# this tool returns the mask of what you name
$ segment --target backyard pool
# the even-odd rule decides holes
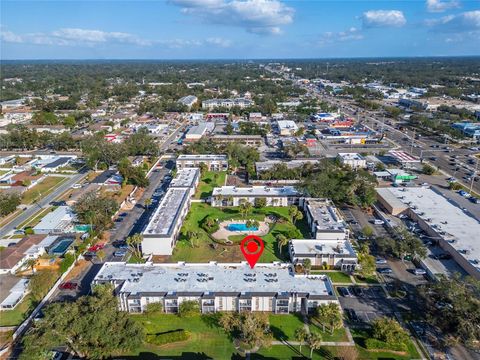
[[[248,226],[244,223],[235,223],[227,225],[227,229],[230,231],[257,231],[258,229],[258,227],[246,227]]]
[[[74,240],[71,238],[65,238],[57,242],[57,244],[52,247],[48,253],[52,255],[62,256],[67,250]]]

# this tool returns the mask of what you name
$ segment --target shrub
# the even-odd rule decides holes
[[[406,344],[402,343],[394,343],[388,344],[382,341],[372,338],[370,338],[365,341],[365,345],[368,350],[386,350],[401,351],[403,352],[408,350]]]
[[[34,234],[34,232],[33,228],[29,227],[26,227],[24,231],[25,235],[30,235]]]
[[[185,341],[191,337],[191,333],[182,329],[171,331],[165,333],[155,334],[148,334],[146,337],[146,341],[147,343],[159,346],[167,344],[176,342]]]
[[[209,234],[211,234],[219,230],[219,225],[215,219],[209,216],[208,216],[204,218],[201,223],[201,228],[207,232]]]
[[[146,308],[145,312],[148,314],[162,313],[163,312],[163,308],[162,303],[158,302],[153,302],[155,303],[149,303],[146,307]]]
[[[178,315],[181,317],[190,317],[195,315],[200,314],[200,309],[199,302],[197,301],[192,300],[190,301],[183,301],[180,305],[178,311]]]
[[[61,274],[65,273],[68,269],[74,262],[75,261],[75,257],[73,254],[69,253],[65,254],[64,258],[61,263],[60,266],[60,270]]]

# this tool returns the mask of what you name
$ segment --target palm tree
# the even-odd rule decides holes
[[[328,321],[329,321],[330,317],[330,310],[327,305],[328,304],[322,304],[316,308],[316,311],[315,318],[322,324],[323,332],[325,332],[325,326]]]
[[[343,319],[342,312],[338,304],[334,303],[329,303],[328,305],[330,316],[329,322],[330,326],[331,334],[333,334],[333,331],[342,327],[343,327]]]
[[[302,220],[304,216],[303,217],[303,213],[299,210],[297,208],[297,210],[294,215],[293,220],[294,218],[294,222],[296,225],[297,221],[298,221]]]
[[[287,245],[289,241],[289,239],[285,236],[282,234],[280,234],[276,236],[277,244],[279,252],[279,253],[283,253],[282,252],[283,247]]]
[[[187,236],[191,246],[193,249],[195,246],[195,241],[197,238],[197,233],[193,231],[189,231],[188,233],[187,231]]]
[[[313,334],[312,332],[308,338],[307,342],[310,348],[310,357],[311,359],[313,355],[313,351],[316,350],[320,349],[322,340],[322,338],[321,334],[317,333],[314,332]]]
[[[296,340],[300,343],[299,347],[300,353],[302,350],[301,351],[303,343],[303,342],[307,340],[309,335],[309,334],[304,326],[301,326],[295,330],[295,336]]]
[[[142,234],[138,233],[131,236],[126,239],[126,243],[130,246],[134,255],[140,258],[142,254],[141,253],[140,246],[143,240]]]
[[[147,209],[149,209],[150,205],[151,207],[152,202],[151,198],[147,198],[144,203]]]
[[[303,266],[306,272],[309,273],[311,269],[311,260],[309,258],[305,258],[303,261]]]
[[[242,203],[241,202],[240,208],[240,212],[244,218],[250,213],[252,209],[252,205],[250,202],[246,201]]]
[[[32,258],[33,259],[29,259],[25,262],[25,266],[26,266],[30,269],[33,274],[35,269],[34,269],[37,262],[37,260]]]
[[[293,205],[289,207],[289,211],[288,212],[290,217],[290,221],[293,223],[295,217],[298,211],[298,208],[294,205]]]
[[[103,261],[103,260],[106,256],[106,254],[104,250],[100,249],[100,250],[96,252],[97,256],[102,263]]]

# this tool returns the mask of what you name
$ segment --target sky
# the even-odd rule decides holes
[[[77,0],[45,1],[1,0],[0,5],[0,59],[218,59],[293,58],[380,57],[457,56],[480,55],[480,0],[420,0],[386,1],[336,0],[332,1],[238,0],[94,1]]]

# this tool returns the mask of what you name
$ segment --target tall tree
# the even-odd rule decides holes
[[[299,350],[301,354],[302,349],[302,345],[308,338],[309,334],[304,326],[301,326],[295,330],[295,339],[300,343],[299,346]]]
[[[320,349],[322,340],[322,338],[321,334],[314,332],[309,335],[307,342],[310,348],[310,357],[311,359],[313,355],[313,351],[316,350]]]
[[[140,249],[143,239],[142,235],[140,233],[136,233],[131,236],[129,236],[126,240],[127,245],[129,246],[132,252],[136,257],[141,258],[142,254]]]
[[[41,360],[45,359],[44,355],[49,353],[53,348],[65,346],[77,356],[94,360],[107,359],[121,351],[127,352],[136,348],[142,344],[144,335],[142,327],[130,318],[129,314],[118,310],[118,300],[113,294],[113,288],[109,286],[97,286],[91,296],[82,296],[74,302],[53,303],[44,309],[45,318],[41,321],[35,323],[32,328],[23,339],[23,350],[20,358],[27,360]]]

